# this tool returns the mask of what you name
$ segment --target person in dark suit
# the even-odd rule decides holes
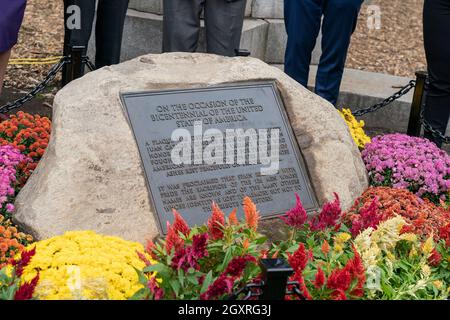
[[[95,33],[96,39],[96,49],[95,64],[96,68],[112,65],[120,62],[120,57],[124,23],[128,6],[129,0],[98,0],[96,27]],[[66,45],[79,46],[83,46],[87,47],[92,32],[92,28],[95,15],[96,4],[96,0],[65,0],[65,8],[71,5],[75,5],[79,7],[81,12],[81,29],[66,30],[65,41]],[[67,11],[65,20],[67,22]]]
[[[245,14],[246,0],[164,0],[163,5],[164,14],[163,31],[163,52],[195,52],[198,46],[200,31],[200,19],[202,11],[204,10],[204,14],[206,33],[207,52],[225,56],[232,56],[236,55],[235,50],[239,48],[240,41],[244,18]]]
[[[286,30],[288,35],[287,47],[285,57],[285,72],[291,77],[306,87],[308,82],[309,68],[311,61],[311,57],[321,26],[321,21],[323,16],[322,31],[322,54],[318,68],[315,89],[317,94],[335,105],[337,101],[348,49],[350,42],[351,36],[356,27],[358,16],[363,0],[284,0],[284,10]]]
[[[424,117],[431,126],[443,135],[445,134],[450,115],[450,40],[449,36],[450,28],[450,0],[425,0],[424,4],[423,19],[424,41],[426,56],[428,67],[429,83],[426,96],[426,103],[424,109]],[[437,146],[441,147],[443,142],[442,139],[434,135],[430,131],[426,130],[424,136],[435,143]]]

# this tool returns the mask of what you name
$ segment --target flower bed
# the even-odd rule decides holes
[[[32,237],[23,233],[18,231],[16,227],[12,226],[10,222],[5,222],[3,216],[0,215],[0,268],[7,264],[11,264],[14,260],[15,256],[21,252],[26,245],[32,241]]]
[[[406,223],[403,228],[403,232],[412,232],[418,235],[424,240],[433,234],[436,240],[440,240],[440,231],[450,220],[450,209],[435,205],[427,200],[423,200],[407,190],[401,189],[395,189],[387,187],[371,187],[366,191],[355,202],[351,209],[347,212],[346,222],[358,225],[363,225],[368,223],[363,221],[369,219],[379,221],[384,221],[398,215],[402,216]],[[354,231],[359,231],[356,227]]]
[[[27,244],[32,241],[32,237],[21,232],[11,223],[10,219],[14,211],[14,200],[21,187],[23,186],[40,159],[48,143],[51,125],[49,119],[40,117],[39,115],[34,116],[21,112],[16,115],[11,115],[9,120],[4,121],[0,123],[0,267],[7,263],[12,263],[16,254],[20,253]]]
[[[36,168],[37,164],[47,148],[50,137],[51,129],[51,122],[48,118],[37,115],[33,115],[20,111],[15,115],[11,115],[9,120],[4,121],[0,123],[0,145],[11,145],[17,148],[23,154],[27,156],[27,161],[22,161],[17,169],[23,173],[19,178],[19,184],[23,186],[31,173]]]
[[[308,299],[447,299],[450,280],[448,273],[449,250],[444,240],[436,244],[431,236],[423,241],[415,233],[402,231],[407,222],[400,216],[366,223],[352,236],[349,232],[353,226],[344,224],[347,214],[341,211],[338,195],[333,202],[325,204],[320,213],[311,218],[307,215],[297,195],[297,205],[282,218],[290,228],[289,240],[271,244],[268,250],[264,237],[255,232],[259,215],[256,207],[249,198],[244,198],[245,221],[238,222],[233,212],[227,219],[218,206],[213,204],[211,217],[207,226],[190,229],[179,213],[175,212],[175,224],[169,227],[167,238],[157,244],[150,242],[146,250],[155,260],[154,264],[148,263],[141,273],[141,280],[155,272],[157,276],[151,282],[142,281],[144,288],[135,294],[134,299],[223,299],[250,280],[257,282],[262,278],[256,260],[262,257],[285,257],[295,272],[289,280],[297,282],[302,296]]]
[[[362,152],[362,156],[367,168],[371,185],[376,186],[389,186],[389,187],[406,189],[414,193],[420,197],[426,198],[437,204],[441,201],[450,202],[450,156],[444,151],[440,149],[433,143],[426,139],[408,136],[403,134],[390,134],[373,138],[372,142],[366,145]]]
[[[23,278],[23,274],[24,268],[28,265],[35,254],[35,250],[33,249],[29,251],[23,251],[17,259],[13,259],[8,266],[4,268],[0,268],[0,300],[32,300],[35,289],[40,278],[39,273],[29,281],[25,281]]]
[[[147,247],[147,252],[155,261],[154,265],[143,259],[147,266],[140,275],[142,281],[143,288],[135,294],[134,299],[218,299],[230,294],[235,289],[256,277],[259,269],[256,263],[257,259],[260,254],[258,244],[263,243],[266,239],[256,232],[259,216],[256,207],[249,198],[244,198],[245,221],[238,222],[235,210],[227,217],[217,205],[213,203],[211,216],[206,226],[190,229],[179,213],[174,211],[174,224],[168,227],[168,233],[165,239],[156,244],[150,241]],[[157,273],[160,283],[154,278],[147,283],[145,275],[150,276],[153,272]]]
[[[137,252],[144,252],[144,247],[140,244],[124,240],[117,237],[104,236],[88,231],[79,231],[75,232],[68,232],[63,235],[37,242],[29,246],[36,249],[36,254],[31,261],[24,269],[23,276],[26,281],[31,281],[39,272],[40,278],[33,297],[40,299],[56,299],[60,300],[73,299],[126,299],[133,295],[139,288],[138,276],[134,268],[142,269],[145,265],[139,258]]]
[[[16,174],[17,173],[16,168],[20,163],[26,161],[27,157],[20,153],[18,149],[10,145],[2,145],[0,148],[0,213],[5,217],[9,217],[14,210],[14,206],[12,202],[16,192],[15,187],[17,179]]]
[[[298,289],[304,299],[447,299],[450,288],[450,230],[449,187],[450,161],[448,156],[426,140],[397,134],[377,137],[371,142],[362,129],[364,124],[355,120],[350,111],[345,109],[342,113],[358,146],[365,149],[362,153],[373,186],[359,198],[348,212],[342,212],[338,195],[315,215],[307,215],[297,194],[296,205],[282,217],[289,230],[288,239],[271,243],[258,230],[260,216],[255,204],[246,196],[243,201],[244,220],[238,221],[235,210],[227,215],[213,202],[210,220],[203,226],[190,228],[179,213],[174,210],[174,223],[168,226],[168,235],[155,243],[150,241],[146,248],[139,244],[121,239],[97,234],[91,231],[77,231],[31,244],[32,238],[18,230],[11,222],[15,196],[34,169],[48,144],[51,127],[49,119],[21,113],[0,124],[0,299],[225,299],[249,282],[260,283],[262,276],[258,261],[263,258],[285,258],[294,270],[290,280],[298,283]]]

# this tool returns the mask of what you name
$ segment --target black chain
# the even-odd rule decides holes
[[[88,56],[84,56],[82,59],[82,61],[90,70],[91,71],[95,71],[96,69],[95,65],[91,62]]]
[[[257,283],[251,283],[247,284],[226,298],[226,300],[245,300],[256,299],[260,296],[262,295],[262,289],[264,285],[264,281],[261,281]],[[239,299],[242,295],[244,295],[243,297]]]
[[[70,59],[67,57],[62,57],[59,62],[52,67],[47,75],[44,80],[40,83],[32,90],[28,93],[22,97],[12,102],[10,102],[0,107],[0,113],[6,113],[16,108],[20,107],[27,102],[31,100],[37,95],[45,89],[49,83],[53,81],[56,76],[65,64],[70,62]]]
[[[251,283],[247,284],[226,298],[228,300],[244,300],[257,299],[264,293],[262,292],[265,282],[261,281],[257,283]],[[306,300],[301,291],[299,282],[295,281],[287,281],[287,287],[285,296],[292,296],[297,298],[300,300]]]
[[[364,115],[368,113],[374,112],[380,109],[385,107],[406,94],[415,87],[416,81],[412,79],[409,83],[391,96],[387,98],[381,102],[367,108],[357,110],[351,113],[355,116],[358,117]]]
[[[450,137],[448,137],[444,135],[439,131],[433,128],[427,121],[424,116],[424,112],[426,101],[426,97],[423,97],[422,102],[420,114],[420,121],[425,130],[431,133],[434,138],[440,140],[444,144],[449,144],[450,142]],[[425,92],[428,88],[430,80],[428,76],[427,75],[425,82]]]
[[[295,281],[290,281],[287,283],[287,287],[291,289],[289,290],[287,290],[286,295],[289,296],[294,296],[298,298],[300,300],[306,300],[300,289],[300,285],[299,282]]]
[[[424,110],[422,107],[420,118],[420,120],[425,130],[430,132],[434,137],[435,138],[441,140],[443,144],[449,144],[450,142],[450,137],[444,135],[439,131],[433,128],[425,119],[423,115]]]

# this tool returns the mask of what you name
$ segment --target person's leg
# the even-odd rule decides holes
[[[351,36],[356,27],[358,16],[363,0],[326,0],[323,7],[324,17],[322,27],[322,53],[318,68],[315,91],[319,95],[335,105],[337,101],[349,45],[350,45]]]
[[[163,25],[163,52],[195,52],[197,48],[200,34],[200,17],[204,4],[205,0],[164,0],[163,5],[164,14]]]
[[[435,129],[444,134],[448,124],[450,113],[450,44],[449,40],[450,20],[450,2],[446,0],[426,0],[424,4],[424,14],[423,18],[425,51],[428,65],[429,78],[430,82],[428,86],[424,116],[428,123]],[[442,140],[432,135],[431,132],[425,131],[425,137],[436,143],[440,147],[442,144]]]
[[[284,8],[285,26],[288,37],[285,58],[285,72],[291,77],[307,88],[309,71],[311,61],[311,57],[320,28],[322,12],[322,2],[325,0],[284,0]]]
[[[6,70],[11,52],[11,50],[9,50],[5,52],[0,52],[0,94],[1,96],[3,86],[3,82]]]
[[[125,19],[129,1],[127,0],[99,0],[97,11],[96,32],[96,67],[98,68],[119,63],[120,59],[123,31]]]
[[[242,30],[245,13],[246,0],[235,0],[231,1],[223,0],[207,0],[205,4],[205,18],[206,36],[207,52],[210,53],[226,56],[235,56],[235,49],[239,49]]]

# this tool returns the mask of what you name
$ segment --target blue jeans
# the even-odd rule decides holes
[[[363,0],[284,0],[284,6],[285,22],[288,39],[285,57],[285,72],[291,77],[306,87],[307,85],[312,52],[315,46],[317,37],[320,30],[322,16],[323,16],[322,33],[322,51],[316,79],[315,92],[319,95],[335,105],[338,97],[348,49],[352,33],[355,29],[360,8]]]

